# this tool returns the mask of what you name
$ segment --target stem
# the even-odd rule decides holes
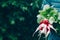
[[[44,39],[47,40],[47,37]]]

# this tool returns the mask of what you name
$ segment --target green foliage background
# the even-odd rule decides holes
[[[37,20],[36,15],[37,17],[38,12],[41,8],[41,6],[42,0],[0,0],[0,40],[38,40],[38,36],[36,35],[33,37],[32,38],[33,33],[36,29],[38,26]],[[59,24],[54,23],[56,24],[53,26],[58,26]],[[58,28],[59,28],[60,27],[58,27]],[[59,31],[58,30],[58,32],[59,32]]]
[[[41,6],[42,1],[40,0],[0,0],[0,40],[37,40],[38,37],[32,37],[32,35],[38,25],[36,19],[37,19],[36,16],[38,14],[38,10],[42,7]]]

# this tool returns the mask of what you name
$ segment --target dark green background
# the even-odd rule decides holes
[[[36,15],[38,14],[38,10],[42,7],[41,6],[42,1],[40,0],[0,0],[0,40],[37,40],[38,37],[36,37],[37,35],[34,37],[32,37],[33,33],[37,27],[38,25],[36,19],[37,21]]]
[[[39,33],[35,33],[37,34],[33,37],[32,38],[33,33],[36,29],[38,27],[37,18],[36,17],[38,13],[38,10],[42,9],[41,8],[42,0],[0,0],[0,40],[38,40],[38,36],[36,35]],[[57,25],[58,24],[54,25],[57,26]],[[59,27],[58,26],[58,28],[59,28]],[[59,31],[58,30],[58,32],[59,32]]]

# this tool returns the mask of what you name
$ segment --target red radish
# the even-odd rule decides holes
[[[40,37],[43,32],[45,35],[46,38],[49,34],[51,29],[51,28],[55,31],[57,30],[51,25],[47,19],[45,19],[41,21],[40,24],[36,30],[33,35],[33,37],[35,33],[39,30],[39,34],[41,35],[39,35]]]

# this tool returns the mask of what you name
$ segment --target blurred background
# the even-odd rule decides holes
[[[37,20],[36,15],[37,17],[38,12],[41,8],[42,0],[0,0],[0,40],[38,40],[38,38],[37,34],[33,37],[32,38],[33,33],[36,29],[38,26]],[[59,26],[59,24],[55,23],[54,26],[57,26],[58,25]],[[60,33],[59,30],[58,33]],[[56,24],[57,25],[55,25],[55,24]],[[59,28],[59,27],[58,27],[58,28]]]
[[[0,0],[0,40],[37,40],[38,36],[37,38],[37,34],[35,37],[32,37],[33,32],[34,32],[38,25],[36,19],[37,21],[36,15],[38,14],[38,10],[40,10],[41,6],[42,0]]]

